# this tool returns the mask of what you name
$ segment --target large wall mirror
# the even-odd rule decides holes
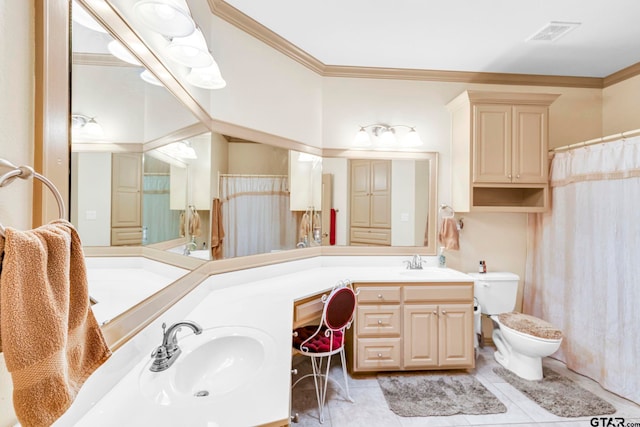
[[[74,14],[86,14],[98,25],[94,29],[72,20],[72,109],[71,220],[78,228],[85,246],[105,249],[146,246],[156,251],[171,252],[171,257],[188,257],[206,261],[213,260],[211,270],[217,261],[262,254],[299,253],[318,246],[328,254],[436,254],[437,186],[437,153],[322,150],[272,135],[229,124],[222,126],[204,110],[162,63],[162,59],[136,42],[131,52],[126,46],[136,29],[111,7],[110,15],[88,14],[82,6],[96,9],[93,0],[72,1]],[[382,162],[388,166],[388,225],[358,223],[360,205],[353,193],[357,184],[353,177],[366,162]],[[386,228],[379,238],[362,238],[363,233],[377,232],[376,228]],[[131,185],[138,186],[139,197],[131,196]],[[252,264],[248,257],[242,267]],[[110,27],[111,34],[100,27]],[[141,316],[128,316],[143,321]]]

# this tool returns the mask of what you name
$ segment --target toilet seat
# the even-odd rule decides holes
[[[501,325],[521,334],[528,336],[532,338],[536,338],[544,340],[555,341],[562,339],[562,332],[551,324],[539,318],[521,313],[513,312],[498,314],[498,320]]]

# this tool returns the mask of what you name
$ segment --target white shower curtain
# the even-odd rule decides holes
[[[278,250],[295,248],[296,238],[296,218],[289,208],[288,178],[284,176],[220,176],[220,184],[222,207],[222,216],[225,235],[223,242],[223,253],[225,258],[265,253]]]
[[[640,401],[640,271],[640,137],[591,146],[556,154],[551,163],[552,210],[545,214],[530,214],[530,234],[525,283],[524,311],[549,321],[563,331],[564,338],[560,351],[554,356],[566,362],[569,368],[596,380],[604,387],[639,404]]]

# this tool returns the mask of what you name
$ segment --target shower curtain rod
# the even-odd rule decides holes
[[[565,151],[570,149],[582,147],[596,144],[601,143],[611,142],[616,140],[640,135],[640,129],[634,129],[636,130],[627,131],[603,137],[593,139],[581,142],[570,144],[548,150],[550,154],[561,151]]]

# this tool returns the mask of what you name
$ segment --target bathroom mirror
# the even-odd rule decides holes
[[[80,154],[91,154],[136,153],[141,155],[163,145],[212,131],[210,135],[211,163],[208,177],[211,183],[212,196],[220,196],[213,191],[217,186],[217,171],[224,173],[244,173],[230,170],[224,163],[228,153],[218,155],[223,145],[212,142],[230,141],[222,134],[273,147],[278,147],[346,161],[351,158],[381,157],[397,159],[418,158],[428,159],[430,177],[428,191],[429,206],[433,214],[429,216],[429,233],[435,238],[435,211],[437,156],[433,153],[403,153],[353,152],[341,150],[321,150],[284,138],[238,126],[216,121],[196,102],[174,76],[165,72],[161,59],[151,53],[141,55],[143,61],[165,84],[167,88],[144,86],[145,100],[139,111],[144,112],[143,131],[135,138],[123,138],[112,142],[84,141],[74,141],[74,163]],[[203,263],[184,263],[194,270],[188,279],[178,281],[114,319],[103,328],[109,339],[116,347],[130,337],[157,315],[184,295],[206,277],[205,272],[220,271],[231,271],[265,263],[302,258],[322,254],[318,248],[286,250],[281,254],[268,254],[259,258],[233,259],[207,264],[204,269],[195,268]],[[118,40],[136,47],[136,53],[140,54],[141,48],[136,31],[116,13],[108,8],[96,8],[100,0],[77,0],[83,5],[88,3],[95,10],[100,10],[100,21],[110,28],[116,28]],[[336,245],[326,250],[328,254],[390,254],[405,255],[410,253],[435,254],[435,246],[429,238],[429,246],[399,246],[383,249]],[[113,60],[104,52],[99,53],[87,52],[74,54],[73,77],[81,76],[83,66],[90,78],[93,71]],[[84,178],[72,171],[72,180],[98,186],[97,170],[86,174]],[[155,249],[151,252],[145,251],[109,251],[126,256],[143,254],[151,256],[155,259],[165,259],[157,254],[166,252]],[[120,63],[118,67],[108,66],[123,73],[128,69],[135,78],[139,79],[139,68]],[[91,84],[87,84],[86,107],[98,92]],[[79,111],[74,107],[74,112],[94,117],[99,124],[103,112]],[[124,96],[134,89],[119,82],[113,93],[123,91]],[[102,92],[99,101],[110,104],[110,93]],[[92,217],[92,213],[80,208],[78,217]],[[106,82],[115,79],[105,78],[93,83],[106,88]],[[337,206],[338,215],[348,215],[348,206],[343,209]],[[342,183],[334,173],[334,188]],[[80,205],[77,199],[71,201],[71,207]],[[177,265],[172,257],[168,262]],[[141,87],[137,79],[134,87]],[[148,94],[155,96],[147,101]],[[189,258],[172,254],[182,259]],[[82,93],[76,90],[74,96]]]

